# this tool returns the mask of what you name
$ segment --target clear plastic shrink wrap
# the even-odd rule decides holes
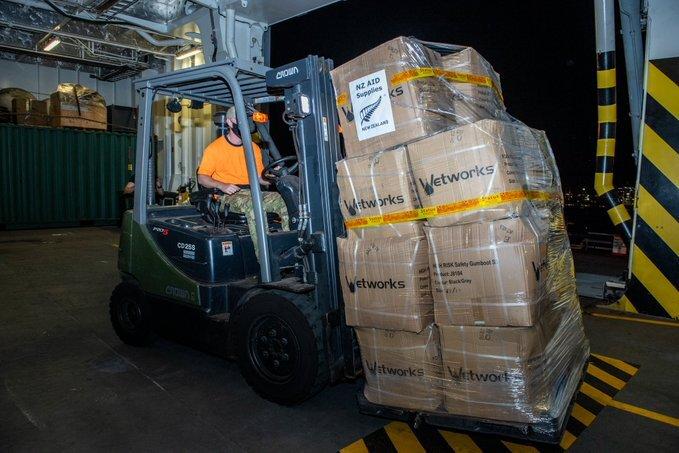
[[[442,57],[441,64],[446,76],[445,80],[454,99],[453,103],[456,123],[466,124],[482,118],[495,117],[508,119],[503,101],[499,74],[495,72],[491,65],[476,51],[472,47],[456,46],[450,46],[454,52]]]
[[[445,57],[430,49],[422,42],[414,38],[398,37],[376,47],[331,71],[347,157],[355,157],[391,148],[442,130],[453,124],[466,124],[480,119],[493,117],[508,118],[505,112],[498,75],[486,61],[473,49],[455,45],[456,51]],[[456,106],[461,111],[456,114]]]
[[[416,333],[366,328],[355,328],[360,345],[366,380],[365,395],[370,401],[380,404],[416,410],[437,411],[441,408],[442,398],[438,386],[441,381],[441,365],[438,332],[433,324],[420,333]]]
[[[440,325],[530,326],[537,323],[547,299],[546,281],[547,241],[548,232],[545,224],[527,216],[521,216],[492,221],[463,224],[447,227],[427,227],[426,232],[430,246],[430,269],[436,322]]]
[[[376,47],[331,71],[347,157],[355,157],[390,148],[445,128],[447,124],[445,115],[452,113],[452,99],[444,95],[445,85],[440,78],[419,76],[423,68],[440,67],[441,56],[413,38],[398,37]]]
[[[338,239],[340,275],[345,307],[346,323],[351,326],[361,326],[404,331],[419,332],[433,322],[434,317],[430,283],[427,240],[422,234],[416,235],[363,239],[352,236]]]
[[[553,189],[553,172],[544,157],[540,142],[536,138],[533,130],[521,124],[495,120],[482,120],[436,134],[408,145],[408,152],[419,198],[423,207],[436,209],[438,216],[427,219],[430,226],[446,226],[461,223],[496,220],[518,214],[518,209],[526,198],[525,191],[535,191],[534,198],[546,198]]]
[[[584,335],[578,307],[566,306],[547,312],[535,326],[525,327],[440,326],[443,375],[440,382],[444,401],[443,411],[452,414],[490,420],[536,424],[549,423],[553,420],[563,420],[572,397],[578,386],[583,365],[589,354],[588,345]]]
[[[339,238],[340,274],[347,323],[356,327],[366,379],[364,394],[371,403],[412,410],[505,423],[553,424],[564,420],[589,352],[576,291],[572,256],[564,225],[561,186],[553,154],[545,133],[526,126],[506,114],[498,75],[484,58],[467,46],[444,46],[449,53],[443,57],[420,41],[403,37],[387,42],[332,71],[347,158],[337,163],[341,210],[348,230],[347,238]]]
[[[411,235],[421,235],[421,221],[389,223],[377,228],[361,228],[362,219],[373,216],[389,215],[393,213],[412,212],[420,207],[408,161],[406,148],[402,146],[392,150],[381,151],[368,155],[337,161],[337,182],[340,192],[340,206],[344,219],[350,223],[355,219],[359,219],[350,231],[354,235],[364,238]]]

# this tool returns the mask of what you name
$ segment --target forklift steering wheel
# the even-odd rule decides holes
[[[286,156],[271,162],[262,170],[262,177],[266,179],[272,179],[271,176],[278,178],[290,174],[294,174],[298,171],[299,164],[297,160],[297,156]],[[294,160],[294,164],[289,167],[284,166],[279,169],[274,168],[285,162],[289,162]]]

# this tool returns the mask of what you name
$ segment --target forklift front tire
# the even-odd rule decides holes
[[[121,282],[114,290],[111,296],[109,305],[111,322],[116,333],[121,340],[125,343],[134,346],[148,346],[152,341],[153,335],[150,310],[145,302],[143,294],[139,287],[129,282]]]
[[[261,294],[245,303],[236,320],[234,336],[240,369],[243,376],[252,389],[265,399],[282,405],[291,406],[302,402],[321,390],[327,384],[328,375],[321,333],[320,319],[315,319],[314,310],[309,309],[307,314],[286,298],[273,294]]]

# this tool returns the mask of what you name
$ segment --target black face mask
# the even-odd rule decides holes
[[[238,124],[233,124],[231,127],[231,131],[239,138],[241,138],[241,134]]]

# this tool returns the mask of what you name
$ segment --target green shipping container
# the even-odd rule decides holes
[[[19,126],[0,123],[0,229],[36,228],[87,225],[112,225],[118,223],[121,212],[121,193],[131,173],[136,143],[135,135],[130,134],[88,131],[71,129]]]

